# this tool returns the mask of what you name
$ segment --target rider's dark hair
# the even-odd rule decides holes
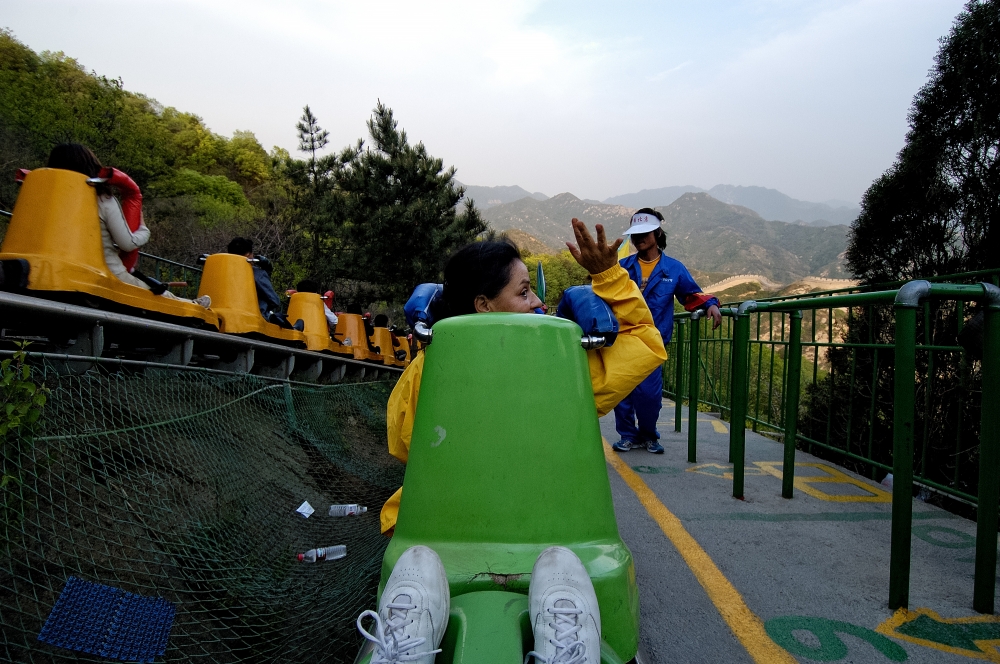
[[[500,241],[486,241],[474,242],[460,249],[448,260],[444,272],[444,282],[443,299],[447,309],[447,315],[459,315],[475,313],[475,300],[477,296],[483,295],[490,299],[495,298],[510,281],[514,261],[520,259],[520,253],[517,247],[512,241],[505,239]]]
[[[310,279],[306,279],[299,282],[296,286],[296,291],[306,293],[314,293],[318,294],[321,293],[321,287],[318,282]]]
[[[248,253],[252,253],[253,247],[252,241],[246,238],[240,237],[235,237],[230,242],[227,248],[227,253],[241,255],[245,255]]]
[[[662,252],[666,246],[666,235],[662,228],[658,228],[653,231],[657,246]],[[638,214],[642,213],[654,215],[661,223],[664,219],[663,215],[658,211],[648,207],[638,210],[633,214]]]
[[[98,177],[103,167],[101,163],[90,149],[80,143],[60,143],[51,150],[46,167],[78,172],[90,178]],[[104,194],[111,193],[106,185],[99,185],[97,189],[98,193]]]

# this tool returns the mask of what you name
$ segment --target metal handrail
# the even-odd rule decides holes
[[[763,346],[784,348],[780,409],[782,422],[765,424],[784,434],[784,458],[781,495],[789,499],[793,496],[795,443],[813,440],[797,430],[803,347],[812,347],[815,354],[820,346],[846,346],[872,349],[876,356],[872,375],[877,375],[879,349],[892,349],[894,358],[893,435],[893,515],[889,599],[890,608],[907,607],[909,597],[910,549],[914,471],[916,352],[925,351],[931,364],[935,352],[961,351],[957,346],[934,344],[929,332],[924,344],[917,344],[918,311],[924,310],[925,327],[929,325],[931,300],[955,301],[960,322],[966,301],[979,301],[985,314],[978,498],[976,571],[972,604],[978,612],[994,612],[997,553],[995,543],[1000,509],[1000,411],[993,407],[1000,395],[1000,289],[993,283],[957,284],[923,280],[908,282],[893,290],[765,301],[742,301],[733,316],[729,390],[731,423],[730,430],[730,459],[733,464],[733,496],[743,498],[746,423],[762,421],[748,412],[752,347],[758,348],[756,408],[760,408]],[[833,311],[846,308],[849,317],[855,308],[892,305],[895,313],[894,343],[833,343]],[[679,352],[687,336],[691,358],[698,358],[697,316],[678,315],[676,347]],[[828,310],[826,325],[830,343],[816,342],[816,311]],[[768,340],[761,337],[761,321],[764,316],[777,316],[781,323],[781,341],[774,341],[775,322],[769,317]],[[698,404],[698,376],[692,370],[688,385],[689,404]],[[696,413],[692,408],[689,415],[689,461],[693,462]],[[811,313],[813,342],[802,341],[803,312]],[[889,466],[844,450],[836,450],[848,456],[885,469]],[[677,366],[674,395],[680,401],[683,374]],[[757,316],[757,340],[751,340],[751,313]],[[772,385],[776,349],[770,352]],[[942,486],[922,478],[922,485]],[[817,364],[813,361],[814,385]],[[831,421],[827,419],[827,441]],[[789,325],[785,336],[785,315]],[[954,489],[953,494],[969,495]],[[985,273],[996,276],[996,269]],[[684,354],[677,352],[677,362]]]
[[[155,261],[164,263],[199,273],[199,274],[203,272],[203,268],[198,267],[185,264],[151,254],[142,251],[138,251],[140,256],[151,259]]]

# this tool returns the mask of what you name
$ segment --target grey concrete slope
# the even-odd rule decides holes
[[[915,499],[910,614],[896,616],[887,608],[888,593],[891,508],[885,487],[800,451],[796,459],[796,476],[803,478],[791,500],[780,498],[782,445],[748,431],[745,500],[732,499],[727,425],[704,413],[698,419],[699,448],[697,464],[687,464],[687,421],[680,434],[673,431],[673,405],[666,401],[659,428],[666,453],[657,456],[638,449],[618,456],[690,534],[766,628],[766,634],[799,662],[938,662],[1000,661],[1000,651],[988,641],[1000,644],[1000,621],[972,611],[975,524]],[[619,473],[608,464],[620,531],[635,557],[641,607],[641,650],[653,662],[753,662],[753,637],[733,630],[722,617],[728,602],[713,601],[689,563]],[[600,421],[607,442],[617,441],[612,414]]]

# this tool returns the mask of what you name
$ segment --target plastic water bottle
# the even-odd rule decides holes
[[[335,545],[337,546],[323,547],[309,550],[304,553],[297,554],[297,561],[313,563],[326,560],[334,560],[346,557],[346,545]]]
[[[357,504],[345,504],[343,505],[331,505],[328,512],[329,516],[334,517],[352,516],[361,514],[367,512],[367,507],[361,506]]]

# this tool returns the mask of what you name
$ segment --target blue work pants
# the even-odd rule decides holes
[[[647,441],[660,439],[656,427],[662,403],[662,367],[658,367],[645,379],[624,399],[614,409],[617,432],[622,439],[641,444]]]

